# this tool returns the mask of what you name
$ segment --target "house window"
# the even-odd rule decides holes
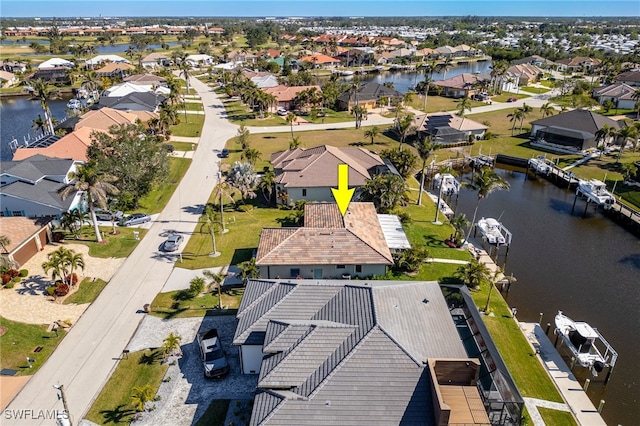
[[[298,268],[291,268],[290,271],[290,277],[293,278],[300,278],[300,269]]]
[[[347,267],[343,264],[338,264],[340,265],[336,265],[336,269],[344,269]]]
[[[307,196],[307,189],[304,189],[303,187],[302,192],[302,196],[305,197]]]
[[[355,265],[355,272],[358,273],[362,273],[362,265]]]
[[[12,214],[13,217],[21,217],[23,216],[23,212],[21,211],[13,211]]]

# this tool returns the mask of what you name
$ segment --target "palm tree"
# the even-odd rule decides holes
[[[466,97],[459,101],[457,108],[457,112],[456,114],[461,117],[464,117],[465,113],[465,111],[467,111],[471,112],[472,111],[471,104],[471,100]]]
[[[210,235],[212,240],[212,252],[208,255],[211,257],[218,257],[221,253],[217,251],[215,235],[215,229],[218,222],[216,219],[216,214],[215,210],[211,204],[206,204],[203,214],[204,218],[204,221],[201,228],[205,228]]]
[[[461,214],[453,217],[449,220],[450,225],[454,228],[453,242],[457,242],[460,236],[464,235],[463,232],[464,227],[468,226],[470,223],[466,218],[465,214]]]
[[[550,102],[545,102],[540,108],[540,110],[542,114],[542,118],[553,115],[555,111]]]
[[[33,89],[33,96],[39,101],[44,113],[44,120],[46,124],[48,133],[53,135],[55,132],[50,109],[48,105],[48,101],[59,97],[59,93],[57,89],[49,87],[45,81],[41,79],[37,79],[30,84]]]
[[[636,140],[637,145],[638,131],[636,127],[627,125],[619,130],[616,135],[621,139],[619,155],[617,157],[616,162],[619,162],[623,152],[626,145],[629,140]]]
[[[454,274],[455,277],[459,278],[469,287],[473,289],[478,289],[483,281],[490,279],[490,271],[485,265],[474,259],[468,263],[459,267]]]
[[[67,282],[68,269],[69,265],[68,260],[73,253],[72,251],[63,247],[61,247],[56,250],[48,254],[47,255],[47,260],[41,266],[45,273],[52,271],[52,280],[60,279],[64,282]]]
[[[292,150],[293,150],[301,146],[302,144],[300,137],[296,136],[290,141],[289,145],[289,149]]]
[[[637,114],[636,116],[636,120],[640,119],[640,89],[636,89],[632,96],[632,99],[636,101],[635,107],[636,109]]]
[[[31,127],[34,132],[34,136],[38,137],[39,134],[45,134],[45,129],[47,124],[40,114],[38,117],[32,121],[33,123],[32,127]]]
[[[362,120],[365,115],[367,114],[367,109],[359,105],[355,105],[352,109],[352,112],[355,118],[355,128],[358,129],[361,127]]]
[[[4,235],[0,235],[0,246],[2,247],[3,253],[8,253],[8,252],[7,245],[8,247],[11,243],[11,242],[8,236]]]
[[[76,208],[69,211],[65,212],[61,215],[60,223],[62,227],[66,228],[69,232],[74,234],[75,240],[80,238],[79,232],[82,227],[84,221],[86,217],[78,208]]]
[[[471,231],[475,223],[478,209],[481,200],[487,197],[496,190],[510,190],[510,185],[505,180],[492,169],[488,167],[482,167],[478,173],[474,176],[473,180],[469,186],[474,190],[477,191],[477,202],[475,207],[472,221],[466,238],[467,242],[469,240]]]
[[[222,293],[222,284],[225,278],[223,274],[215,273],[209,270],[203,270],[203,275],[210,280],[210,288],[213,287],[217,289],[218,295],[218,309],[222,309],[222,303],[221,299]]]
[[[251,164],[251,165],[255,166],[256,162],[261,158],[261,152],[255,149],[249,148],[248,147],[241,155],[241,159],[245,160]]]
[[[181,355],[181,351],[180,346],[182,337],[171,332],[163,341],[163,346],[162,344],[161,350],[165,358],[173,354],[173,353],[177,353]]]
[[[252,278],[256,278],[259,277],[259,269],[256,265],[256,260],[254,256],[249,260],[241,263],[237,265],[240,270],[240,274],[239,275],[243,282],[243,285],[246,285],[247,281]]]
[[[86,198],[95,232],[96,236],[96,240],[99,244],[102,240],[95,212],[96,205],[104,209],[107,209],[107,195],[117,195],[120,191],[111,183],[116,181],[117,178],[98,172],[95,167],[95,163],[91,162],[83,166],[78,166],[77,172],[71,172],[69,177],[73,182],[61,188],[58,193],[63,200],[78,193],[82,193]]]
[[[499,266],[489,278],[488,280],[489,282],[489,286],[490,286],[484,311],[486,314],[489,310],[490,300],[493,288],[494,288],[498,281],[498,279],[503,273],[502,267],[501,269]]]
[[[520,125],[520,132],[522,132],[523,122],[527,115],[528,114],[533,111],[533,108],[525,103],[523,103],[522,107],[518,108],[521,110]]]
[[[402,149],[402,145],[404,142],[409,131],[413,129],[413,116],[408,114],[403,116],[396,120],[396,129],[400,136],[400,140],[399,151],[403,150]]]
[[[285,118],[287,122],[290,126],[291,136],[292,140],[294,137],[293,128],[293,124],[296,120],[296,115],[292,112],[288,112]]]
[[[634,163],[630,162],[631,163],[625,163],[621,165],[621,172],[623,175],[625,181],[628,180],[637,173],[638,169]]]
[[[67,251],[66,263],[69,268],[69,276],[73,276],[75,269],[79,268],[84,271],[85,265],[82,253],[76,253],[71,250],[70,249],[68,253]],[[72,280],[71,282],[72,286],[74,284]]]
[[[146,403],[153,400],[154,396],[154,389],[149,384],[144,386],[139,386],[133,387],[131,396],[132,402],[136,410],[139,412],[145,411],[145,407]]]
[[[250,131],[243,125],[242,125],[238,128],[237,133],[238,137],[237,142],[241,144],[242,150],[245,150],[249,148],[249,141]]]
[[[372,146],[374,143],[374,139],[380,134],[380,130],[377,126],[373,126],[365,131],[364,134],[365,137],[370,139]]]
[[[422,160],[421,175],[420,187],[417,205],[421,205],[421,202],[424,188],[425,174],[425,170],[427,161],[431,154],[436,150],[440,149],[441,145],[437,143],[431,141],[430,137],[428,136],[422,140],[422,142],[417,144],[416,149],[421,160]]]
[[[439,63],[437,66],[438,71],[443,73],[443,80],[446,80],[446,74],[449,69],[453,67],[453,65],[451,62],[451,58],[447,57],[444,61],[443,63]]]
[[[509,121],[513,123],[511,131],[512,131],[512,135],[513,137],[515,127],[517,122],[523,120],[524,115],[522,110],[519,108],[515,108],[512,113],[508,114],[507,117],[511,119]]]

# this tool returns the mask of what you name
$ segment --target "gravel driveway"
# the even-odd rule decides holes
[[[170,381],[162,383],[158,391],[160,400],[151,404],[156,406],[155,410],[145,413],[142,419],[134,423],[138,425],[192,425],[199,419],[214,399],[232,400],[230,407],[235,409],[236,405],[235,401],[253,400],[257,382],[258,375],[241,375],[238,348],[231,345],[237,322],[234,315],[201,318],[185,318],[165,320],[152,316],[146,316],[127,347],[131,352],[161,346],[164,339],[171,332],[182,335],[182,356],[177,363],[169,367],[166,378],[171,377]],[[205,379],[198,349],[195,339],[196,332],[216,327],[232,370],[226,378],[218,380]]]

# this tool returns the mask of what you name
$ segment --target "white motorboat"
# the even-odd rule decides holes
[[[554,165],[552,161],[547,159],[543,156],[537,156],[536,158],[532,158],[528,160],[528,166],[532,169],[538,174],[548,175],[553,169]]]
[[[435,188],[441,191],[441,195],[449,195],[458,194],[460,190],[460,182],[451,174],[447,173],[441,174],[439,173],[434,176],[434,182]]]
[[[581,194],[591,201],[595,202],[597,204],[602,206],[606,209],[608,209],[616,203],[614,196],[606,189],[606,184],[600,180],[594,179],[589,180],[579,180],[578,185],[577,193]]]
[[[500,245],[510,244],[511,236],[510,232],[499,222],[493,218],[483,218],[477,221],[477,227],[480,231],[483,237],[489,244]]]
[[[606,367],[614,365],[617,358],[617,354],[596,329],[585,322],[574,321],[559,311],[555,318],[556,332],[563,340],[571,352],[573,357],[580,366],[589,368],[595,377],[600,372]],[[604,356],[595,345],[599,339],[606,348]]]
[[[343,76],[352,76],[354,75],[354,71],[350,70],[342,70],[341,72],[340,70],[340,75]]]
[[[82,105],[81,101],[75,98],[71,98],[66,105],[66,108],[76,110],[74,109],[79,109],[83,106]]]

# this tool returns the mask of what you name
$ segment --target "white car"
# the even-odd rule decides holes
[[[277,113],[277,114],[281,116],[285,116],[289,113],[288,112],[286,109],[282,108],[278,108]]]

